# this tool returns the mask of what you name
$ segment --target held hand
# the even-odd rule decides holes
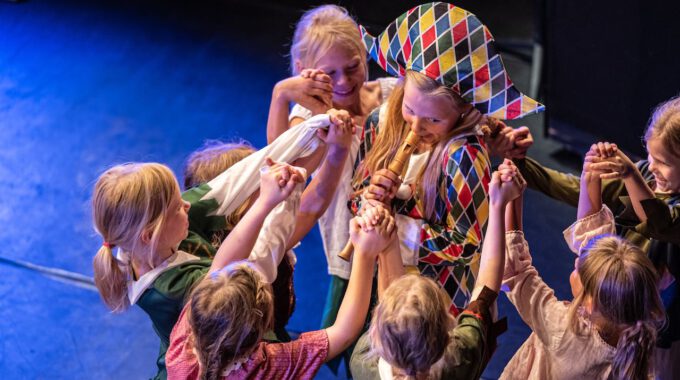
[[[524,180],[516,166],[509,159],[505,159],[503,164],[499,165],[498,170],[493,173],[491,182],[489,186],[489,195],[491,203],[495,203],[503,206],[520,196],[526,188],[526,181]]]
[[[589,170],[598,174],[601,179],[627,179],[637,168],[633,162],[621,151],[617,150],[613,156],[602,160],[599,162],[594,162],[589,165]]]
[[[320,74],[312,75],[304,70],[301,75],[288,78],[281,81],[275,85],[274,92],[289,102],[295,102],[312,111],[314,115],[326,112],[332,105],[332,86],[330,77],[324,74]]]
[[[506,126],[502,121],[497,121],[495,126],[493,127],[494,131],[485,139],[490,155],[497,157],[506,157],[506,155],[514,146],[513,128]]]
[[[401,184],[401,180],[399,176],[387,169],[382,169],[375,172],[371,177],[370,183],[364,192],[364,197],[369,200],[375,200],[384,204],[387,205],[391,204],[392,199],[395,197],[398,189]]]
[[[293,167],[285,163],[278,163],[267,157],[266,162],[268,166],[261,171],[260,186],[260,198],[268,207],[272,208],[284,200],[290,195],[297,184],[305,182],[303,174]]]
[[[365,202],[363,206],[358,215],[360,218],[356,219],[363,231],[368,231],[372,230],[377,226],[381,224],[385,218],[392,216],[390,212],[382,203],[377,202],[373,203],[369,202]]]
[[[396,237],[396,224],[393,217],[388,213],[376,227],[366,232],[362,227],[361,222],[362,217],[355,217],[350,222],[350,239],[355,248],[355,252],[369,257],[375,259],[379,253],[385,250],[388,246]]]
[[[352,141],[352,137],[356,131],[356,127],[353,120],[347,111],[343,110],[330,109],[326,113],[329,115],[331,123],[328,130],[318,130],[320,131],[316,134],[328,145],[343,149],[349,149]]]
[[[519,158],[525,158],[528,150],[533,144],[534,140],[529,128],[525,126],[521,126],[513,130],[513,136],[514,144],[513,148],[509,151],[505,157],[510,159]]]

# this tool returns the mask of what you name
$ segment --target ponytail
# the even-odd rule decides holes
[[[653,368],[653,356],[656,339],[656,327],[654,323],[642,321],[637,321],[635,324],[623,330],[617,345],[615,356],[612,363],[611,379],[647,379]]]
[[[113,252],[111,246],[102,245],[93,260],[94,274],[94,281],[105,304],[114,312],[124,312],[129,306],[129,300],[127,296],[127,274],[120,265],[117,259],[113,256]]]

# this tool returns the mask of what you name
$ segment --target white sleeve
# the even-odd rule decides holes
[[[296,223],[296,215],[299,209],[301,195],[306,184],[300,183],[295,188],[289,197],[274,208],[265,219],[253,249],[249,256],[248,260],[261,274],[266,282],[271,283],[277,278],[277,269],[286,252],[286,247],[295,229]],[[304,173],[306,178],[306,173],[305,168],[296,168]],[[265,170],[269,168],[262,168]]]
[[[320,143],[320,139],[316,136],[316,131],[321,128],[326,128],[331,124],[328,115],[324,114],[314,117],[289,129],[270,144],[238,162],[212,180],[207,183],[210,189],[200,200],[213,199],[220,205],[212,215],[229,215],[259,188],[259,171],[265,164],[266,158],[269,157],[276,161],[291,163],[298,158],[307,156],[314,152]]]
[[[615,226],[614,217],[610,210],[606,205],[602,205],[602,208],[597,212],[576,221],[563,232],[564,237],[569,247],[575,254],[579,255],[582,249],[587,246],[591,239],[599,235],[606,234],[615,234],[616,230]]]
[[[306,120],[311,119],[313,115],[311,110],[305,108],[298,104],[295,104],[290,111],[288,121],[292,121],[292,119],[297,118],[303,118],[301,119]]]

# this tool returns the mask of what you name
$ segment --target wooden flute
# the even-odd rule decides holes
[[[413,131],[409,130],[409,132],[405,139],[400,146],[393,160],[388,166],[388,170],[397,175],[398,176],[402,175],[405,166],[407,165],[412,154],[416,149],[418,141],[418,136]],[[348,262],[353,253],[353,244],[349,240],[338,256]]]

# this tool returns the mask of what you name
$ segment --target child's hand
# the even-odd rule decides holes
[[[278,163],[267,157],[266,162],[269,167],[261,172],[260,185],[260,199],[268,206],[272,208],[284,200],[290,195],[297,184],[304,182],[304,175],[292,166],[285,163]]]
[[[368,200],[376,201],[384,204],[385,205],[389,205],[394,197],[395,197],[401,183],[399,176],[387,169],[381,169],[372,174],[369,186],[364,190],[364,197]]]
[[[514,143],[513,147],[506,156],[506,158],[524,158],[528,150],[533,144],[534,140],[529,128],[525,126],[522,126],[517,128],[513,129],[513,137]]]
[[[491,182],[489,186],[489,196],[491,202],[504,206],[509,202],[517,198],[522,194],[526,187],[526,182],[521,175],[516,167],[511,160],[505,159],[503,163],[499,166],[498,170],[493,173]]]
[[[353,120],[347,111],[343,110],[337,110],[332,108],[325,112],[329,115],[331,123],[328,130],[320,130],[317,134],[324,142],[330,146],[348,150],[351,146],[352,138],[356,130],[356,126]]]
[[[386,217],[390,217],[391,215],[390,211],[381,203],[377,202],[366,202],[363,206],[358,215],[360,217],[357,221],[363,230],[367,232],[373,230],[377,226],[381,224]]]
[[[381,212],[378,225],[371,227],[372,220],[367,221],[364,217],[360,216],[353,218],[350,222],[350,239],[355,248],[355,252],[359,252],[372,258],[376,258],[379,253],[385,250],[388,246],[396,237],[396,223],[393,217],[387,212]]]
[[[606,159],[604,161],[592,165],[593,169],[601,172],[600,177],[602,179],[627,179],[637,168],[630,158],[625,155],[621,150],[617,150],[614,156]]]
[[[332,82],[331,78],[320,70],[303,70],[300,75],[285,79],[277,83],[274,89],[274,93],[289,102],[295,102],[308,109],[315,115],[325,113],[328,109],[332,107]]]
[[[492,130],[491,134],[485,138],[490,155],[497,157],[505,157],[508,152],[513,148],[514,142],[513,129],[501,121],[491,118],[489,120],[489,126]]]

